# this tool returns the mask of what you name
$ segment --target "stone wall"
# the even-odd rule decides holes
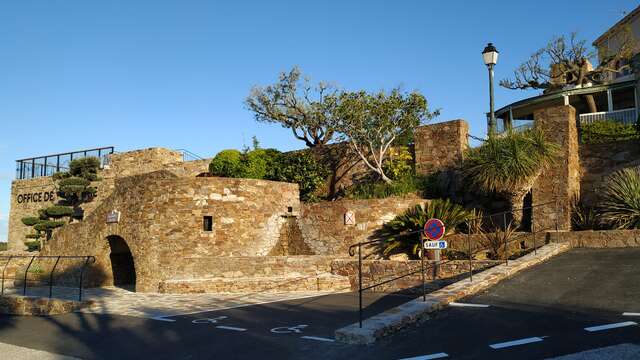
[[[451,167],[457,166],[461,163],[464,152],[468,147],[468,125],[466,121],[462,120],[454,120],[417,127],[414,134],[415,148],[415,165],[417,173],[426,175],[436,171],[445,170]]]
[[[112,279],[109,243],[107,237],[116,236],[124,239],[134,257],[137,291],[156,291],[160,280],[171,277],[185,262],[184,258],[222,256],[266,256],[278,241],[287,216],[297,216],[300,212],[298,185],[259,180],[206,177],[178,177],[169,171],[159,171],[151,173],[116,179],[114,193],[81,222],[68,225],[60,229],[43,247],[43,254],[69,255],[88,254],[96,255],[97,259],[94,276],[104,276],[103,284],[109,284]],[[107,213],[115,209],[121,213],[119,223],[106,224]],[[208,232],[203,229],[203,216],[213,216],[213,230]]]
[[[552,232],[546,233],[550,242],[566,242],[570,243],[572,247],[603,248],[640,247],[640,228],[633,230],[610,230],[588,231],[580,231]]]
[[[120,153],[111,154],[108,169],[105,169],[104,176],[108,177],[112,176],[123,177],[159,170],[164,168],[169,164],[181,163],[183,159],[181,152],[162,148],[150,148]]]
[[[17,251],[25,249],[24,241],[26,240],[26,235],[33,232],[31,228],[26,226],[22,223],[21,219],[25,217],[38,216],[38,210],[54,205],[58,198],[55,185],[50,176],[25,180],[17,180],[12,182],[10,200],[10,209],[8,225],[8,249]]]
[[[580,168],[578,152],[578,141],[575,110],[571,105],[540,109],[534,112],[535,126],[543,131],[547,139],[559,145],[560,153],[555,162],[548,168],[544,170],[533,187],[532,196],[534,206],[551,202],[555,203],[533,209],[533,223],[537,229],[554,229],[557,220],[559,229],[566,230],[571,228],[571,204],[574,198],[578,196],[580,191]]]
[[[309,246],[314,254],[321,255],[333,255],[346,258],[349,246],[355,243],[369,240],[376,230],[380,228],[383,223],[390,220],[411,207],[429,200],[420,199],[416,197],[393,197],[384,199],[352,200],[343,200],[332,202],[324,202],[303,204],[300,216],[298,220],[298,225],[305,243]],[[354,214],[354,224],[345,224],[345,214],[349,211]]]
[[[32,316],[44,316],[64,314],[76,311],[90,305],[91,302],[81,302],[69,300],[42,298],[19,296],[0,296],[0,314]]]
[[[598,201],[598,196],[608,176],[614,172],[626,168],[640,166],[640,147],[637,140],[614,142],[603,144],[584,144],[580,145],[581,184],[581,198],[585,205],[590,206],[594,206]]]

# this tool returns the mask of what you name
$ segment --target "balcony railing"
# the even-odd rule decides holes
[[[626,124],[634,124],[637,119],[637,109],[633,108],[628,109],[618,110],[606,112],[601,112],[582,114],[579,115],[579,119],[581,124],[590,124],[596,121],[613,121],[620,122]]]
[[[57,172],[61,172],[68,171],[69,164],[72,160],[85,157],[97,157],[101,162],[101,167],[108,163],[108,155],[115,153],[114,147],[103,147],[72,152],[25,159],[16,160],[16,179],[28,179],[40,177],[50,176]]]

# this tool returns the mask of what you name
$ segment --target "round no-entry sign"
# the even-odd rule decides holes
[[[432,218],[427,221],[424,226],[424,233],[427,238],[433,241],[440,240],[443,236],[445,232],[445,225],[440,219]]]

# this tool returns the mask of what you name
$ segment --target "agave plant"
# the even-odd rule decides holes
[[[504,228],[496,227],[495,231],[483,233],[479,240],[481,246],[489,251],[489,258],[494,260],[504,258],[509,256],[508,249],[508,244],[515,233],[517,227],[510,221]]]
[[[420,248],[420,236],[418,231],[422,229],[426,221],[431,218],[436,218],[440,219],[445,223],[446,231],[445,235],[453,233],[458,226],[468,219],[473,217],[473,214],[459,205],[451,202],[447,199],[435,199],[422,205],[419,204],[412,208],[410,208],[390,221],[384,224],[382,228],[376,232],[375,236],[386,240],[379,245],[384,255],[402,252],[416,256]]]
[[[607,180],[602,200],[599,207],[601,220],[615,228],[622,229],[629,229],[640,228],[640,168],[636,167],[620,170],[612,174]]]
[[[522,132],[509,132],[503,136],[490,138],[480,146],[469,150],[466,154],[463,166],[463,174],[470,183],[482,191],[489,193],[494,192],[502,196],[509,201],[515,224],[519,223],[522,216],[521,211],[512,211],[522,206],[524,197],[531,189],[543,170],[553,162],[559,150],[559,146],[547,140],[541,130],[532,129]]]

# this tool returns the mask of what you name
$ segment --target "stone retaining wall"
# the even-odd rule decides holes
[[[566,242],[570,243],[571,247],[602,248],[640,247],[640,229],[632,230],[609,230],[589,231],[551,232],[547,235],[550,241],[555,242]]]
[[[30,297],[26,296],[0,296],[0,314],[34,316],[43,316],[64,314],[76,311],[90,305],[92,302],[85,301],[81,302],[69,300]]]

